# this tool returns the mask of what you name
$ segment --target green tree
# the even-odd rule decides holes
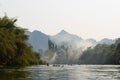
[[[28,36],[24,34],[26,30],[27,29],[23,29],[16,26],[15,23],[18,20],[13,18],[11,19],[6,16],[5,16],[1,18],[0,19],[0,65],[7,66],[23,66],[33,64],[40,64],[38,63],[42,62],[38,56],[36,52],[33,51],[31,47],[27,45],[27,42]]]

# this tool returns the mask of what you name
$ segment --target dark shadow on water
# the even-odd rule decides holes
[[[30,72],[22,70],[23,69],[0,69],[0,80],[32,80],[28,77],[30,76]]]

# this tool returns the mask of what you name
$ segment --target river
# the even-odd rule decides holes
[[[38,65],[36,66],[32,66],[24,68],[18,69],[8,68],[4,69],[0,69],[0,80],[120,80],[120,65],[66,65],[54,66],[50,65],[48,66],[42,65]]]

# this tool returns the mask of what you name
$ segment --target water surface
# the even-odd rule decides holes
[[[37,66],[33,66],[25,68],[19,69],[0,69],[0,80],[120,80],[120,65],[74,65],[70,66],[72,65],[68,65],[52,66],[53,65],[47,66],[43,65],[39,65]]]

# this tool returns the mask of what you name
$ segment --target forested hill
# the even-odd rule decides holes
[[[0,66],[22,66],[34,64],[41,64],[42,62],[39,57],[39,55],[35,52],[33,52],[30,46],[28,46],[27,42],[28,36],[23,33],[25,33],[25,29],[20,28],[16,26],[15,22],[18,20],[13,18],[11,19],[6,16],[3,17],[1,17],[0,20]]]
[[[115,43],[110,45],[104,44],[99,44],[97,45],[93,48],[89,47],[88,49],[84,51],[82,55],[81,55],[79,60],[80,62],[78,63],[85,64],[120,64],[120,38],[118,39],[117,39]]]

